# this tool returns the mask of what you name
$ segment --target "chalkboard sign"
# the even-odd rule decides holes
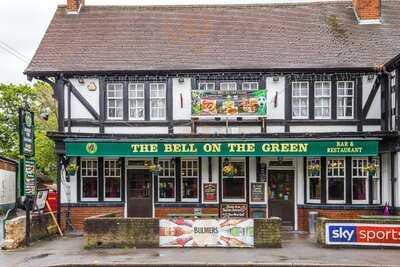
[[[248,205],[246,204],[222,204],[221,207],[221,217],[224,218],[232,218],[237,217],[241,218],[248,217]]]
[[[203,202],[216,202],[217,200],[217,183],[207,183],[203,184]]]
[[[251,201],[254,202],[265,202],[265,183],[251,183]]]
[[[267,164],[265,163],[260,163],[260,167],[258,175],[259,176],[258,178],[258,182],[267,182]]]

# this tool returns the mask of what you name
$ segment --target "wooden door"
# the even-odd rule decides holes
[[[268,207],[269,217],[280,217],[282,220],[282,226],[290,227],[294,227],[294,170],[268,170]]]
[[[151,175],[149,171],[145,170],[127,170],[127,209],[128,217],[152,217],[152,188]]]

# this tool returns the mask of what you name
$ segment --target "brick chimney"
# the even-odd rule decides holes
[[[381,0],[352,0],[353,4],[353,9],[358,20],[359,24],[380,24],[381,22]]]
[[[81,9],[84,5],[85,0],[67,0],[67,7],[66,7],[68,15],[69,14],[77,14],[79,13]]]

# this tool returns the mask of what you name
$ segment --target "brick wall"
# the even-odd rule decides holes
[[[308,215],[310,211],[317,211],[318,213],[318,217],[324,217],[332,219],[355,219],[359,218],[360,215],[382,215],[382,211],[380,210],[368,210],[364,209],[356,210],[338,210],[340,209],[334,210],[315,209],[305,208],[298,208],[298,214],[297,212],[298,220],[298,230],[303,231],[308,231],[309,227],[308,222]]]
[[[79,11],[77,10],[79,9],[81,2],[83,6],[84,3],[84,0],[67,0],[67,10],[70,11]]]
[[[353,0],[353,6],[356,12],[358,17],[362,20],[379,19],[381,16],[381,0]]]
[[[124,209],[123,205],[122,207],[72,207],[70,208],[71,216],[72,223],[76,229],[77,230],[83,230],[84,222],[86,218],[98,215],[109,213],[118,213],[123,216]],[[66,207],[62,207],[62,214],[65,215],[66,209]],[[65,216],[62,216],[62,223],[66,222],[65,221]]]
[[[281,219],[279,218],[274,217],[267,219],[254,219],[254,237],[255,247],[259,248],[270,247],[281,247],[281,233],[280,229],[281,223]]]
[[[16,164],[0,159],[0,169],[3,170],[14,172],[15,172],[17,167],[16,168]]]

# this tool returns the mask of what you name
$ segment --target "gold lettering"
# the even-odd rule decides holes
[[[290,148],[289,144],[284,143],[282,144],[281,145],[281,151],[284,152],[289,152],[290,151],[289,148]]]
[[[302,143],[304,144],[299,144],[299,151],[302,152],[307,152],[308,150],[308,144],[306,144]]]
[[[150,152],[158,152],[158,148],[157,144],[151,144],[150,147]]]
[[[235,144],[228,143],[228,146],[229,152],[235,152]]]
[[[271,151],[274,152],[279,152],[279,145],[277,144],[272,144],[271,147]]]
[[[247,151],[250,152],[255,152],[255,144],[254,143],[250,143],[248,144],[247,145]]]
[[[221,150],[221,144],[204,144],[203,149],[206,152],[220,152]]]
[[[290,146],[290,151],[293,152],[298,152],[298,144],[295,144],[291,143]]]
[[[164,144],[164,152],[169,153],[173,152],[173,149],[172,144]]]
[[[268,152],[272,149],[271,148],[270,144],[263,144],[262,147],[262,151],[264,152]]]

